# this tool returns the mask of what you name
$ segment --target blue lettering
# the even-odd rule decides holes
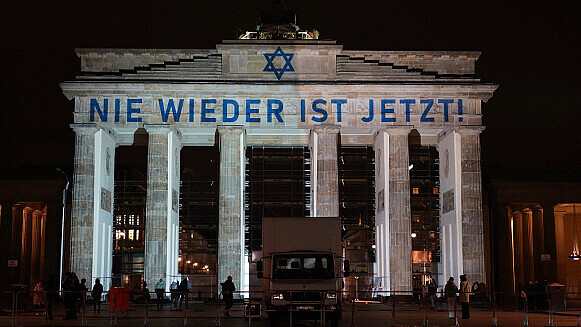
[[[216,118],[206,116],[207,114],[214,113],[214,108],[207,108],[208,103],[209,104],[215,104],[217,100],[213,99],[202,99],[201,102],[201,122],[216,122]]]
[[[415,104],[415,99],[402,99],[401,101],[400,99],[400,104],[405,104],[405,110],[406,118],[406,122],[410,122],[410,104]]]
[[[127,122],[140,122],[142,121],[141,117],[132,117],[132,114],[139,114],[140,112],[140,108],[132,108],[133,104],[138,104],[142,103],[142,99],[128,99],[127,102]]]
[[[387,117],[387,114],[395,114],[395,109],[393,108],[387,108],[388,104],[395,104],[395,100],[393,99],[381,99],[381,122],[396,122],[396,118],[394,117]]]
[[[444,106],[444,121],[447,122],[449,121],[448,112],[449,107],[448,105],[453,103],[455,101],[452,99],[440,99],[439,98],[438,103],[442,103]]]
[[[223,102],[223,117],[222,121],[225,122],[234,122],[238,119],[239,115],[239,105],[236,100],[228,99],[224,99]],[[232,117],[228,117],[227,114],[227,109],[228,105],[232,105],[234,109],[234,113]]]
[[[276,117],[277,121],[282,123],[283,121],[281,116],[280,115],[283,109],[283,104],[281,100],[273,99],[268,99],[267,102],[267,122],[272,122],[272,115],[273,113]],[[277,109],[273,109],[273,104],[277,104]]]
[[[342,122],[342,117],[341,108],[342,104],[347,104],[347,100],[345,99],[332,99],[331,102],[331,104],[337,104],[337,122]]]
[[[257,104],[261,104],[259,99],[247,99],[246,102],[246,122],[252,123],[253,122],[260,122],[260,118],[253,118],[252,119],[251,114],[258,114],[260,109],[256,108],[251,108],[251,105]]]
[[[420,118],[420,122],[434,122],[434,118],[432,117],[427,117],[427,115],[433,104],[434,100],[432,99],[424,99],[420,100],[420,103],[424,104],[428,104],[427,105]]]
[[[462,122],[463,120],[463,116],[462,118],[463,112],[463,101],[462,99],[458,99],[458,110],[459,122]]]
[[[120,99],[115,99],[115,122],[119,122],[120,120]]]
[[[313,111],[317,113],[322,114],[322,117],[314,117],[316,116],[311,117],[312,121],[317,122],[323,122],[327,120],[328,114],[326,110],[322,108],[317,107],[319,104],[326,105],[326,101],[322,99],[318,99],[313,101],[312,106]]]
[[[371,122],[374,118],[374,101],[375,100],[371,99],[369,101],[369,116],[367,117],[363,117],[362,116],[361,121],[366,122]]]
[[[301,118],[301,122],[305,122],[306,121],[305,114],[305,99],[301,99],[300,104]]]
[[[194,109],[195,101],[194,99],[190,99],[189,102],[189,122],[194,122]]]
[[[95,117],[95,112],[96,110],[102,122],[107,122],[108,108],[108,99],[104,99],[103,102],[104,102],[103,107],[104,107],[102,112],[101,109],[97,100],[97,99],[92,98],[90,101],[90,121],[93,122]]]
[[[183,99],[179,99],[177,112],[174,103],[174,99],[169,98],[171,99],[168,100],[168,104],[164,111],[163,99],[159,99],[158,101],[162,119],[163,122],[167,122],[169,115],[171,109],[174,118],[174,122],[179,122],[183,105]]]

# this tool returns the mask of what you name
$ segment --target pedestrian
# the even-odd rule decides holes
[[[150,291],[147,286],[149,285],[144,281],[143,284],[142,297],[143,295],[145,305],[148,306],[148,302],[149,303],[151,298]]]
[[[222,287],[222,293],[225,304],[225,315],[226,317],[230,317],[230,309],[233,305],[233,293],[236,289],[234,284],[232,281],[232,276],[228,276],[226,281],[220,284]]]
[[[46,302],[46,295],[44,292],[45,290],[42,281],[38,281],[34,288],[33,304],[36,312],[36,314],[40,314],[40,310],[44,309]]]
[[[157,311],[159,311],[163,309],[163,300],[165,288],[165,284],[162,278],[156,283],[155,287],[156,299]]]
[[[456,295],[458,291],[458,289],[455,283],[454,284],[454,279],[455,278],[451,277],[450,278],[445,286],[444,293],[445,298],[446,296],[448,306],[449,318],[451,319],[455,319],[456,317]]]
[[[430,280],[427,286],[428,300],[430,305],[430,309],[434,309],[435,305],[435,300],[437,288],[437,286],[434,279],[432,278],[430,278]]]
[[[176,280],[175,280],[171,283],[170,287],[171,303],[171,310],[177,310],[178,303],[179,297],[179,289],[178,291],[179,286],[179,282]]]
[[[80,296],[79,292],[80,288],[80,283],[78,278],[75,272],[72,272],[71,275],[72,288],[71,289],[72,294],[70,308],[71,306],[71,317],[72,321],[77,319],[77,304],[76,304]]]
[[[73,315],[72,311],[76,310],[75,309],[74,304],[74,296],[73,292],[74,286],[73,278],[71,272],[66,272],[64,278],[62,285],[63,295],[63,300],[65,308],[65,316],[64,320],[72,320]]]
[[[460,281],[459,300],[461,304],[462,310],[462,319],[468,319],[470,318],[469,307],[469,300],[470,286],[465,274],[464,274],[460,276]]]
[[[189,288],[189,283],[187,279],[187,277],[184,277],[182,281],[179,285],[179,289],[180,297],[179,306],[180,310],[182,307],[182,303],[185,299],[185,307],[186,311],[188,308]]]
[[[57,287],[58,283],[58,277],[53,273],[49,278],[45,284],[45,290],[47,291],[46,300],[47,300],[46,305],[46,313],[45,320],[53,320],[53,315],[52,310],[53,304],[58,298],[58,291]]]
[[[101,298],[103,291],[103,286],[100,282],[100,279],[97,278],[95,281],[95,285],[93,286],[91,294],[93,299],[93,304],[94,312],[100,313],[101,307]]]
[[[78,291],[79,291],[79,298],[78,311],[82,308],[83,312],[85,311],[85,307],[86,295],[88,291],[88,287],[86,285],[86,280],[87,279],[83,278],[80,283]]]

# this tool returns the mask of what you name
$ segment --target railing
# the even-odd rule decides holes
[[[256,325],[258,319],[266,319],[270,316],[293,323],[307,314],[309,319],[316,320],[320,327],[335,323],[332,318],[335,311],[343,315],[338,324],[344,326],[460,326],[467,321],[462,319],[460,303],[448,303],[441,293],[423,294],[418,298],[417,292],[374,292],[375,298],[355,298],[346,294],[338,294],[338,311],[331,307],[324,291],[318,292],[319,298],[306,298],[293,299],[292,291],[286,299],[286,306],[277,308],[270,306],[266,300],[271,298],[273,294],[258,292],[252,292],[253,298],[246,292],[235,292],[233,306],[229,310],[225,309],[223,296],[212,299],[211,294],[202,294],[206,300],[199,299],[199,292],[137,292],[133,302],[129,301],[130,290],[124,289],[103,292],[100,313],[97,304],[89,292],[72,291],[58,292],[0,291],[0,309],[10,315],[0,315],[0,326],[37,325],[62,325],[64,319],[72,320],[66,325],[81,326],[101,326],[134,325],[153,326],[161,324],[190,326],[197,326],[205,322],[217,325],[230,324],[232,319],[246,318],[248,326]],[[479,325],[526,326],[581,326],[581,300],[565,301],[564,297],[579,298],[580,293],[527,293],[495,293],[469,303],[471,320],[477,320]],[[32,306],[35,295],[42,305],[36,307]]]

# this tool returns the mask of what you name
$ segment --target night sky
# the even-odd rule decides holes
[[[477,64],[477,74],[485,82],[500,85],[494,96],[483,108],[486,130],[482,133],[483,167],[485,171],[529,173],[536,178],[546,177],[548,172],[581,172],[581,73],[581,57],[577,46],[580,42],[581,0],[535,2],[525,1],[464,1],[285,1],[297,13],[297,22],[304,29],[319,29],[322,39],[334,39],[346,49],[373,50],[477,50],[483,53]],[[66,99],[59,87],[60,82],[73,79],[79,72],[80,63],[73,48],[212,48],[223,39],[233,39],[244,26],[254,26],[261,11],[270,7],[271,1],[109,1],[68,3],[55,1],[3,1],[0,5],[2,45],[1,57],[0,118],[0,168],[51,166],[72,167],[75,137],[69,127],[73,117],[74,103]]]

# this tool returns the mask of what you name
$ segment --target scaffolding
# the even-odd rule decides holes
[[[262,217],[310,217],[310,187],[311,171],[310,152],[308,147],[299,146],[283,147],[248,146],[246,150],[245,209],[245,221],[246,247],[248,251],[260,251],[262,247]]]

